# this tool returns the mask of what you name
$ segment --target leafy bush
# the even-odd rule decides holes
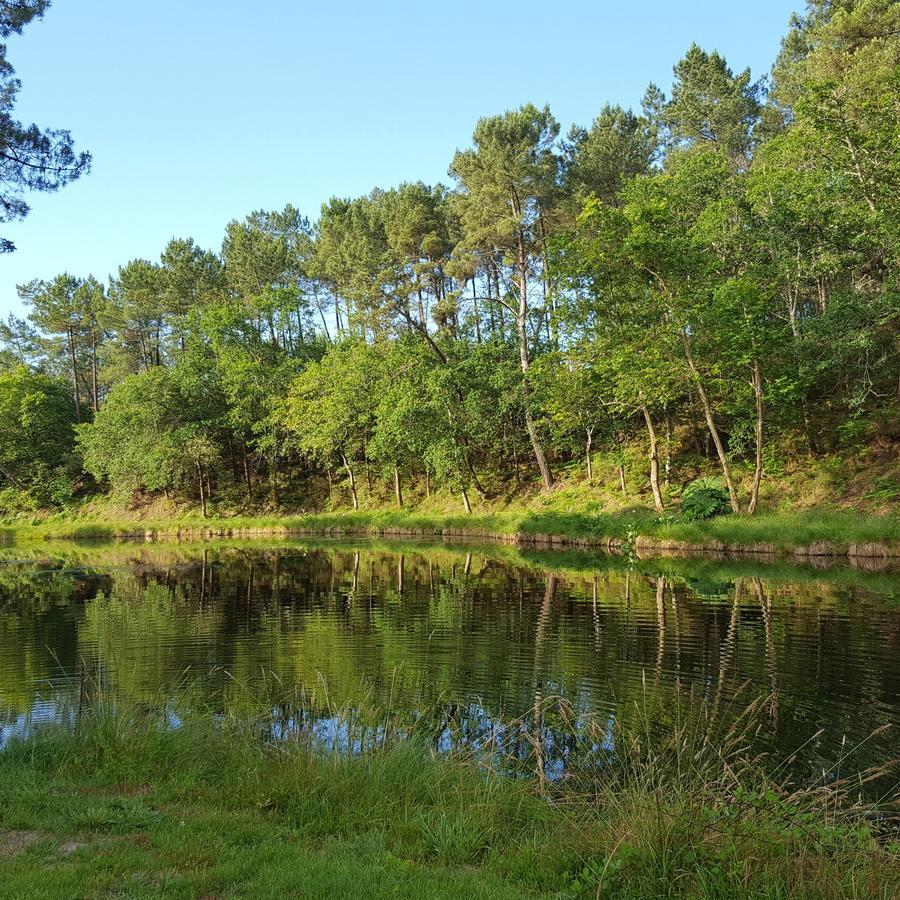
[[[727,513],[729,509],[729,495],[721,479],[713,477],[702,477],[691,482],[685,486],[682,492],[682,503],[681,510],[682,518],[686,521],[706,520]]]

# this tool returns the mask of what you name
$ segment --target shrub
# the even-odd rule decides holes
[[[683,488],[681,510],[682,518],[686,521],[706,520],[727,513],[729,509],[729,495],[721,479],[712,477],[702,477],[691,482]]]

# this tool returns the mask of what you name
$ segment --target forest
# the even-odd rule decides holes
[[[218,252],[185,237],[171,239],[157,260],[126,260],[111,279],[67,272],[19,285],[26,314],[0,323],[0,515],[71,507],[105,493],[135,506],[161,497],[198,508],[295,509],[406,505],[440,493],[466,511],[497,498],[548,492],[562,479],[599,482],[658,512],[754,514],[763,485],[790,460],[868,457],[882,460],[882,494],[896,500],[896,450],[900,435],[900,4],[886,0],[813,0],[792,21],[768,78],[734,70],[721,54],[693,45],[674,66],[671,87],[648,86],[640,112],[604,103],[591,125],[562,132],[548,106],[528,105],[477,120],[469,146],[449,155],[448,184],[405,183],[355,198],[333,197],[312,220],[291,205],[230,221]],[[680,459],[693,455],[706,477],[689,483]]]

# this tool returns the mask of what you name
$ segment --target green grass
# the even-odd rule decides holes
[[[816,554],[842,556],[854,545],[878,544],[874,555],[900,555],[900,515],[865,516],[850,510],[825,509],[763,514],[756,516],[725,516],[701,522],[680,522],[677,517],[659,517],[646,509],[636,508],[611,513],[546,510],[513,510],[469,516],[413,511],[383,510],[292,515],[239,516],[202,519],[194,514],[174,514],[170,517],[146,520],[103,518],[102,509],[96,519],[56,516],[49,519],[13,522],[0,529],[0,539],[9,543],[51,539],[111,539],[133,537],[196,539],[217,536],[283,536],[288,534],[451,535],[473,538],[498,537],[523,543],[552,541],[555,537],[568,544],[603,544],[609,540],[650,553],[656,547],[673,553],[700,549],[785,553],[812,549]]]
[[[597,769],[584,765],[561,783],[509,776],[510,760],[460,751],[448,757],[429,752],[423,720],[401,741],[386,712],[370,711],[386,735],[364,754],[349,757],[317,748],[303,736],[276,744],[262,738],[267,723],[260,715],[224,716],[176,703],[180,727],[167,727],[162,706],[126,709],[106,699],[81,717],[75,732],[49,728],[0,752],[0,897],[80,898],[85,897],[635,897],[895,897],[900,889],[900,846],[876,840],[863,807],[853,804],[854,779],[798,787],[781,784],[747,754],[746,746],[764,702],[728,719],[688,701],[677,709],[656,709],[649,700],[615,736],[618,755]],[[560,726],[572,712],[548,697],[545,717]],[[520,776],[534,767],[534,756],[514,764]],[[605,735],[605,721],[588,727]]]

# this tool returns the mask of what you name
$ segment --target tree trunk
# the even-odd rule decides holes
[[[749,515],[755,513],[758,504],[760,487],[763,469],[763,398],[760,362],[756,358],[753,362],[753,376],[752,381],[755,399],[756,417],[756,426],[755,430],[756,442],[755,468],[748,511]]]
[[[530,389],[527,378],[530,363],[527,344],[527,315],[528,311],[527,294],[527,263],[524,237],[519,231],[518,238],[519,298],[517,325],[521,369],[523,377],[523,391],[525,406],[526,427],[541,475],[544,491],[553,487],[553,478],[535,427],[528,404]]]
[[[243,469],[248,499],[249,502],[253,503],[253,496],[252,483],[246,447],[245,444],[242,448],[243,464]]]
[[[618,471],[620,487],[622,493],[624,497],[627,497],[627,488],[625,478],[625,469],[624,465],[620,462],[618,466]]]
[[[335,317],[336,333],[338,336],[342,335],[344,330],[341,315],[340,299],[337,294],[334,294],[334,303]]]
[[[237,463],[232,436],[230,430],[227,434],[227,441],[232,469],[232,474],[235,484],[239,479],[239,473]]]
[[[467,514],[471,514],[472,510],[466,489],[465,487],[462,487],[461,492],[461,497],[463,502],[464,508]]]
[[[93,409],[94,413],[99,412],[98,381],[97,356],[97,340],[96,331],[92,329],[91,338],[92,338],[91,349],[91,375],[92,395]]]
[[[594,484],[592,464],[592,446],[593,428],[586,429],[586,438],[585,449],[587,469],[588,479],[590,485]]]
[[[482,342],[480,320],[478,305],[476,286],[476,279],[473,273],[472,280],[472,288],[473,310],[476,333],[476,341],[479,345]]]
[[[668,405],[666,405],[665,412],[666,451],[664,467],[664,485],[668,493],[670,487],[671,469],[671,457],[672,459],[671,447],[672,441],[670,415],[669,414]]]
[[[207,518],[207,504],[204,486],[204,478],[202,465],[199,459],[196,459],[200,497],[202,518]]]
[[[729,494],[732,511],[736,514],[740,514],[740,507],[735,487],[732,480],[727,458],[712,412],[712,408],[693,358],[688,337],[683,327],[680,334],[688,365],[695,382],[710,435],[714,443]]]
[[[657,435],[647,406],[642,404],[641,408],[648,432],[649,442],[650,482],[656,511],[660,513],[664,512],[664,505],[659,483],[659,464]]]
[[[351,466],[345,454],[341,451],[340,455],[341,459],[349,478],[353,509],[359,511],[359,503],[357,494],[355,477]]]
[[[394,468],[394,482],[395,496],[398,509],[403,509],[403,501],[400,478],[399,468],[395,465]]]
[[[76,356],[74,342],[74,336],[70,327],[67,332],[73,383],[73,388],[75,405],[76,423],[82,423],[81,407],[80,392],[78,381],[78,373]]]
[[[494,310],[494,305],[491,301],[493,296],[492,291],[492,285],[490,267],[486,262],[485,266],[486,304],[489,320],[490,333],[492,338],[497,337],[497,331]]]
[[[498,307],[500,336],[502,341],[506,339],[506,323],[504,306],[501,301],[502,293],[501,285],[500,266],[498,262],[494,258],[493,262],[494,270],[494,286]]]

